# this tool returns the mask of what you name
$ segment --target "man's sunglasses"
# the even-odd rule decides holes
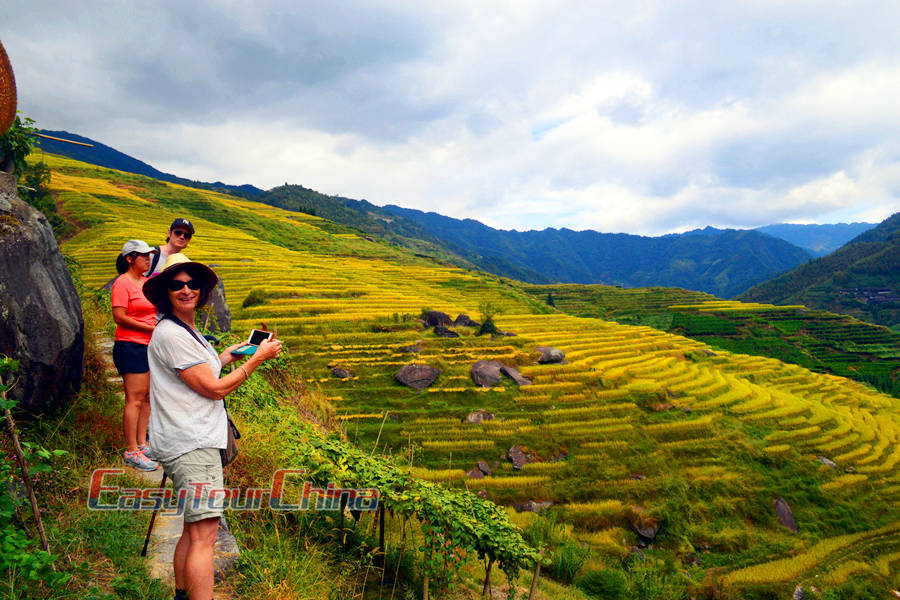
[[[174,236],[182,237],[186,239],[190,239],[191,238],[193,234],[191,232],[180,230],[176,230],[172,232]]]
[[[169,290],[174,292],[179,291],[186,285],[190,290],[199,290],[202,286],[202,282],[196,279],[192,279],[188,281],[176,280],[174,279],[168,282],[167,286]]]

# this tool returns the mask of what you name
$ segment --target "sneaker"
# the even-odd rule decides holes
[[[132,452],[126,451],[124,454],[124,461],[126,465],[142,471],[153,471],[157,469],[159,465],[145,456],[144,454],[139,451]]]
[[[138,447],[138,452],[139,452],[148,458],[152,460],[152,458],[149,445],[148,444],[144,444],[139,446]]]

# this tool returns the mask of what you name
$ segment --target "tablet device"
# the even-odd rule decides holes
[[[233,355],[237,355],[248,356],[254,354],[262,341],[269,339],[273,336],[273,332],[253,329],[246,343],[245,343],[235,350],[231,351]]]

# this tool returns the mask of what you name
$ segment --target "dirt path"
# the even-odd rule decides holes
[[[159,579],[166,585],[174,589],[175,585],[172,564],[175,547],[182,533],[184,519],[180,516],[170,516],[159,513],[155,521],[146,558],[148,571],[152,577]],[[216,583],[215,598],[229,600],[234,597],[231,593],[227,578],[228,573],[232,571],[239,554],[239,548],[234,537],[228,529],[226,521],[222,518],[217,536],[215,553]],[[113,341],[104,333],[98,333],[98,342],[104,353],[107,380],[112,384],[121,387],[121,380],[113,365],[111,356]],[[159,488],[164,471],[160,468],[152,472],[130,470],[131,474],[143,481],[148,488]],[[171,484],[167,479],[166,486],[171,489]]]

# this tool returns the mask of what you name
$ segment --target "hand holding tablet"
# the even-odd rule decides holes
[[[231,352],[233,355],[244,356],[249,356],[255,353],[260,343],[273,337],[273,332],[254,329],[251,332],[247,342]]]

